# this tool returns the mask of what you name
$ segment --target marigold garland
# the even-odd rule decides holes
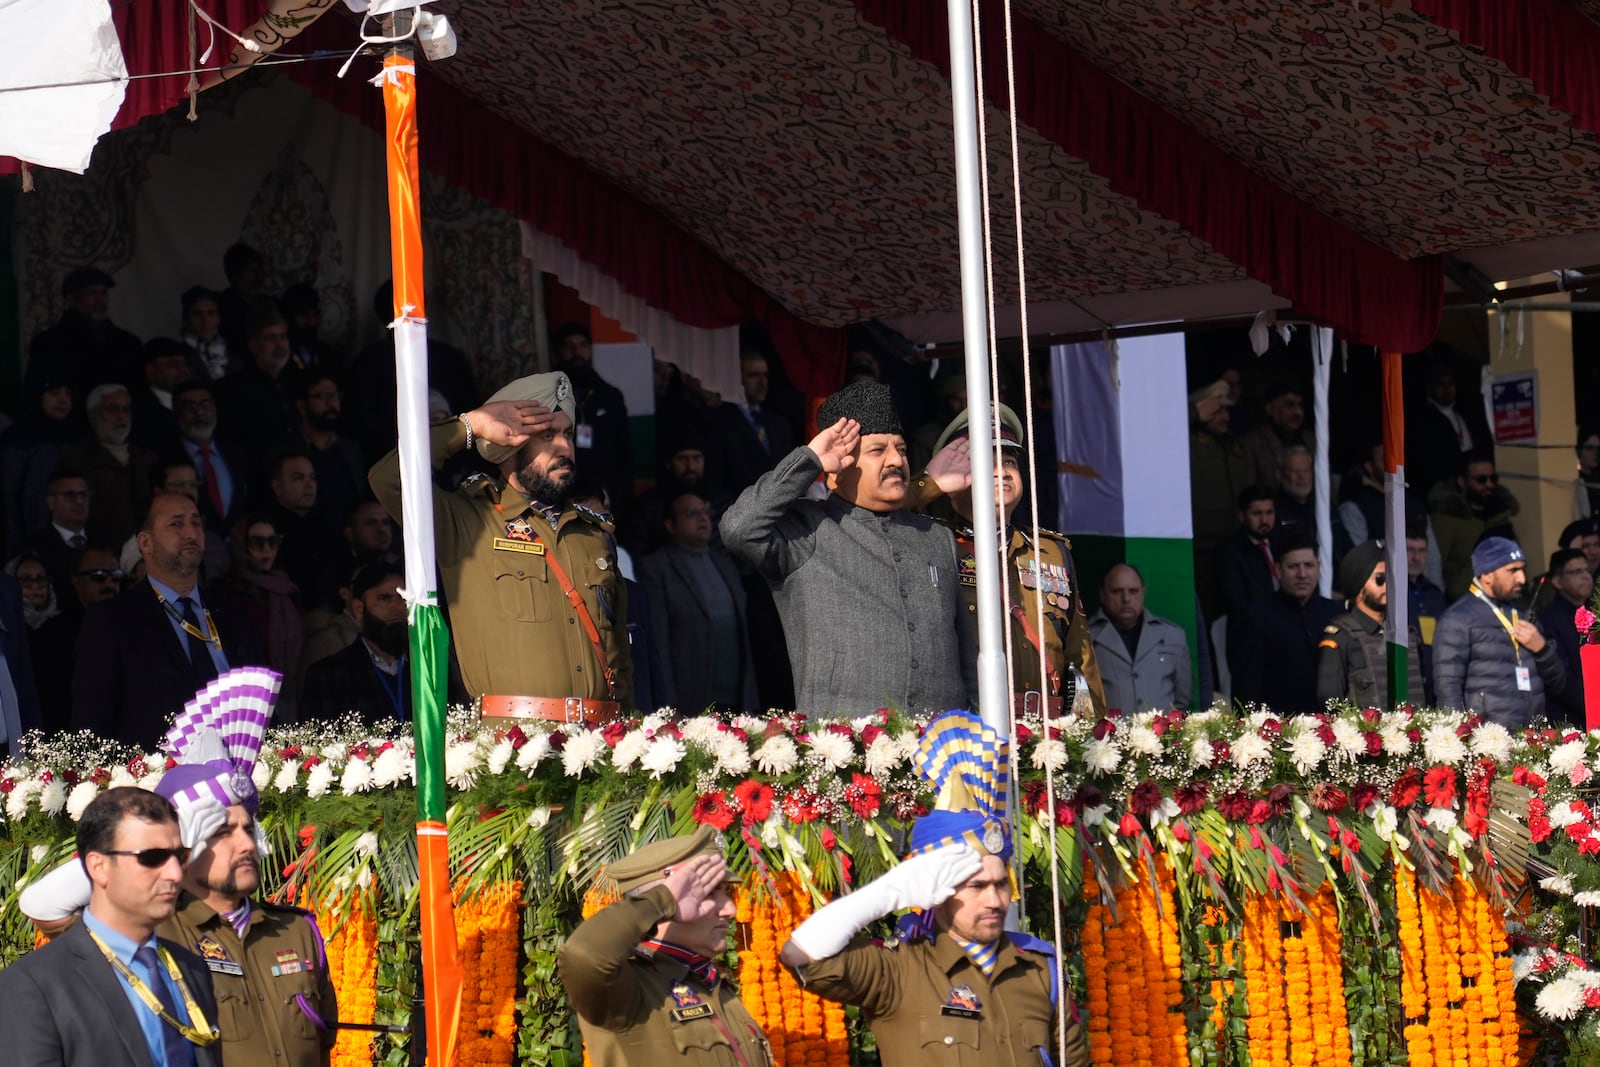
[[[780,950],[796,926],[811,914],[813,907],[810,894],[796,873],[775,872],[771,889],[765,885],[741,887],[736,893],[737,920],[741,931],[738,978],[742,1002],[763,1029],[771,1045],[774,1063],[780,1067],[826,1067],[849,1062],[848,1038],[843,1007],[803,992],[793,974],[779,962]]]
[[[1090,1054],[1094,1064],[1135,1063],[1152,1067],[1182,1067],[1189,1062],[1186,1031],[1182,1020],[1182,964],[1171,873],[1164,862],[1158,865],[1156,886],[1147,880],[1115,890],[1116,923],[1108,906],[1100,901],[1100,888],[1090,873],[1085,873],[1085,891],[1092,903],[1079,942],[1085,970]]]
[[[326,941],[329,972],[337,999],[339,1020],[347,1022],[372,1024],[376,1008],[378,927],[375,904],[367,895],[356,895],[343,919],[331,909],[317,909],[317,922],[324,933],[334,932]],[[371,1044],[374,1036],[368,1031],[340,1030],[332,1051],[329,1067],[369,1067],[372,1061]]]
[[[458,887],[455,914],[458,948],[462,970],[461,1021],[457,1051],[461,1062],[490,1067],[512,1067],[516,1045],[516,1004],[521,942],[520,914],[522,882],[493,882],[465,899]]]

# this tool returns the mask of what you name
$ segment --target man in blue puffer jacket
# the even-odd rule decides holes
[[[1437,622],[1434,643],[1435,695],[1440,706],[1477,712],[1485,718],[1515,730],[1544,715],[1546,695],[1559,693],[1568,680],[1558,652],[1530,619],[1521,615],[1515,603],[1526,585],[1524,554],[1516,543],[1500,536],[1485,538],[1471,553],[1474,578],[1467,594],[1448,607]]]

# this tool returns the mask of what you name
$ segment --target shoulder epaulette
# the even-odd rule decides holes
[[[1015,948],[1019,951],[1030,952],[1055,958],[1057,954],[1057,949],[1052,943],[1030,935],[1018,932],[1007,932],[1007,936]]]
[[[614,528],[614,521],[609,513],[601,513],[581,505],[573,504],[572,508],[578,515],[609,532]]]
[[[1050,538],[1063,544],[1066,548],[1070,550],[1072,546],[1070,538],[1065,534],[1055,531],[1042,528],[1039,531],[1041,537]]]

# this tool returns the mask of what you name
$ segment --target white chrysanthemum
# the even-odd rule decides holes
[[[111,775],[108,784],[108,789],[115,788],[133,787],[137,785],[137,778],[124,767],[119,766]],[[258,783],[258,791],[264,787],[266,783]],[[258,772],[263,765],[258,762],[257,767]]]
[[[1352,759],[1364,755],[1366,750],[1366,744],[1362,729],[1351,720],[1340,718],[1334,720],[1331,725],[1335,740],[1334,745],[1338,752],[1343,758]]]
[[[1030,762],[1034,768],[1056,772],[1066,766],[1068,759],[1068,753],[1064,743],[1055,739],[1046,739],[1035,746]]]
[[[1146,726],[1133,726],[1127,732],[1126,747],[1129,751],[1140,755],[1153,756],[1161,753],[1162,745],[1160,736],[1152,729]]]
[[[1548,816],[1553,828],[1562,829],[1583,821],[1583,816],[1573,808],[1569,802],[1562,802],[1549,809]]]
[[[658,737],[650,742],[640,761],[641,768],[650,772],[652,779],[658,779],[674,770],[687,752],[686,747],[682,741],[671,737]]]
[[[1507,728],[1496,722],[1485,722],[1477,727],[1471,736],[1470,745],[1474,755],[1502,762],[1509,759],[1514,742],[1513,736]]]
[[[1092,741],[1085,747],[1084,754],[1086,765],[1092,773],[1112,773],[1119,767],[1122,756],[1112,736]]]
[[[1587,752],[1587,739],[1580,738],[1557,746],[1549,753],[1549,767],[1555,774],[1567,775],[1578,762],[1582,762]]]
[[[264,791],[270,785],[272,774],[272,768],[263,760],[257,760],[252,767],[251,776],[252,782],[258,794]],[[115,787],[118,783],[114,774],[110,786]]]
[[[1386,721],[1379,732],[1382,739],[1382,745],[1385,753],[1398,757],[1409,755],[1413,748],[1413,743],[1409,735],[1407,726],[1402,721]]]
[[[314,765],[307,776],[306,787],[308,796],[314,799],[323,796],[331,785],[334,779],[333,769],[329,763],[325,761]]]
[[[138,787],[150,791],[154,791],[164,776],[164,763],[157,763],[158,769],[150,772],[138,779]]]
[[[382,789],[390,788],[409,776],[410,772],[406,755],[400,746],[396,745],[379,753],[373,762],[373,783],[375,787]]]
[[[1570,976],[1563,976],[1545,986],[1536,996],[1536,1006],[1541,1016],[1547,1019],[1559,1021],[1569,1020],[1577,1016],[1583,1008],[1584,986]]]
[[[891,735],[883,734],[874,739],[866,748],[863,763],[864,771],[875,778],[882,779],[892,772],[900,760],[899,745]]]
[[[643,756],[651,741],[642,730],[631,730],[622,737],[612,751],[611,762],[618,771],[626,772]],[[703,743],[703,747],[710,747],[709,739]]]
[[[1109,805],[1102,805],[1086,808],[1083,813],[1083,824],[1087,827],[1094,827],[1104,822],[1110,810]]]
[[[17,781],[11,793],[7,795],[6,804],[7,815],[14,821],[26,817],[30,803],[42,788],[42,784],[33,779]]]
[[[273,780],[272,785],[279,793],[287,793],[297,786],[300,764],[297,760],[287,760],[280,768]]]
[[[900,732],[896,737],[896,741],[902,761],[909,761],[914,757],[920,746],[920,739],[915,730],[907,729]]]
[[[474,785],[482,763],[476,740],[448,744],[445,753],[445,776],[451,787],[460,790],[470,789]]]
[[[515,762],[517,768],[525,773],[530,771],[551,751],[548,735],[540,730],[529,734],[521,749],[517,750]]]
[[[528,815],[527,824],[530,828],[537,829],[542,828],[548,824],[551,816],[550,806],[542,805],[531,810]]]
[[[341,792],[348,797],[372,789],[374,778],[372,764],[365,758],[354,758],[348,762],[340,778]]]
[[[1441,833],[1447,833],[1459,824],[1459,820],[1453,809],[1433,807],[1428,810],[1424,820],[1430,827]]]
[[[758,766],[763,772],[772,775],[783,775],[794,769],[799,759],[798,749],[793,740],[785,735],[780,734],[769,738],[756,750],[755,759]]]
[[[1568,972],[1567,976],[1572,978],[1586,989],[1600,988],[1600,972],[1585,968],[1575,968]]]
[[[1600,906],[1600,892],[1592,891],[1587,891],[1579,892],[1573,895],[1573,901],[1577,906],[1584,907],[1589,907]]]
[[[1437,764],[1457,765],[1467,757],[1467,748],[1461,738],[1457,736],[1456,727],[1442,723],[1430,727],[1423,733],[1423,746],[1425,755],[1428,761]]]
[[[73,788],[66,799],[65,808],[70,818],[75,822],[80,820],[84,811],[89,804],[99,793],[99,787],[92,781],[85,780]]]
[[[39,794],[39,808],[46,814],[54,816],[60,813],[64,808],[67,797],[67,790],[62,780],[56,779],[44,785]]]
[[[1565,896],[1572,896],[1574,889],[1574,883],[1572,873],[1564,873],[1539,880],[1539,887],[1549,892]]]
[[[347,757],[349,745],[336,741],[322,747],[320,753],[327,762],[334,763],[340,763]]]
[[[1289,755],[1297,770],[1303,775],[1308,775],[1320,764],[1327,754],[1327,746],[1319,736],[1311,729],[1302,729],[1289,744]]]
[[[715,738],[724,731],[720,730],[718,721],[714,717],[707,715],[699,715],[686,720],[679,724],[679,731],[684,741],[710,749]]]
[[[1215,758],[1215,751],[1211,742],[1203,736],[1196,736],[1189,746],[1189,758],[1191,767],[1200,767],[1209,766]]]
[[[569,777],[578,777],[591,768],[600,758],[606,746],[602,735],[597,731],[580,731],[568,737],[562,752],[563,773]]]
[[[511,741],[503,738],[494,745],[486,760],[487,769],[491,775],[500,775],[510,763],[516,751]]]
[[[1195,727],[1214,721],[1222,717],[1221,712],[1213,708],[1188,715],[1185,720],[1188,726]]]
[[[719,735],[710,748],[716,758],[715,773],[720,776],[742,776],[748,773],[752,764],[752,760],[748,744],[730,731]]]
[[[1231,745],[1231,759],[1239,770],[1247,770],[1257,763],[1272,759],[1273,749],[1272,744],[1252,730],[1239,736]]]
[[[827,771],[838,771],[849,765],[855,755],[854,743],[851,737],[825,730],[811,734],[809,745],[811,758]]]
[[[30,850],[30,863],[34,865],[41,864],[48,854],[50,850],[48,846],[42,844],[33,846]]]
[[[359,835],[353,846],[354,853],[360,857],[370,857],[376,854],[378,846],[378,838],[376,832],[368,831]]]

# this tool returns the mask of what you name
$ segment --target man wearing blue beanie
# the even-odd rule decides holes
[[[1560,693],[1568,678],[1558,654],[1532,620],[1522,615],[1517,605],[1526,585],[1525,562],[1521,547],[1507,538],[1492,536],[1480,541],[1471,554],[1474,577],[1467,594],[1451,605],[1438,620],[1434,644],[1435,691],[1440,706],[1477,712],[1485,718],[1514,730],[1545,714],[1545,695]]]

